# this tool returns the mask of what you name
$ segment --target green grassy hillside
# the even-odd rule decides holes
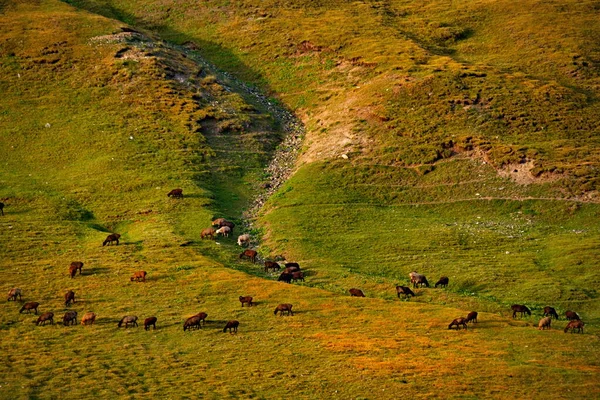
[[[591,40],[597,32],[593,4],[537,4],[539,13],[523,12],[528,7],[502,2],[458,2],[450,9],[435,0],[419,8],[411,2],[204,2],[14,1],[0,1],[0,199],[6,206],[0,222],[0,281],[5,290],[23,288],[23,301],[40,301],[40,312],[54,311],[56,326],[35,326],[36,316],[18,312],[23,302],[0,301],[0,398],[141,398],[384,398],[400,394],[417,398],[502,398],[573,397],[595,398],[600,395],[598,335],[598,206],[595,198],[597,53]],[[224,216],[236,222],[236,235],[245,229],[244,213],[268,176],[264,171],[283,135],[278,115],[252,94],[257,87],[272,97],[269,102],[296,110],[306,124],[307,135],[297,173],[276,192],[259,213],[252,228],[263,258],[282,254],[304,266],[307,282],[289,285],[239,257],[235,239],[200,240],[199,235],[215,216]],[[586,324],[584,335],[563,333],[564,317],[549,332],[535,329],[544,305],[577,310]],[[450,277],[449,289],[420,289],[410,302],[396,299],[394,289],[415,268],[434,281],[443,274]],[[123,315],[158,316],[158,330],[116,328]],[[99,314],[96,325],[66,327],[59,323],[66,309]],[[446,329],[452,319],[478,309],[480,322],[459,333]],[[203,310],[210,316],[203,330],[183,333],[183,320]],[[531,306],[534,316],[513,320],[508,308],[515,302]],[[273,316],[279,303],[293,303],[295,316]],[[70,278],[67,266],[74,260],[84,261],[83,274]],[[120,246],[101,246],[110,231],[122,234]],[[221,332],[229,319],[241,321],[237,336]],[[257,307],[240,308],[239,295],[253,295]],[[62,294],[74,289],[78,302],[65,308]],[[129,282],[136,270],[148,271],[147,283]],[[362,287],[368,298],[349,298],[349,287]],[[183,187],[184,199],[167,198],[168,190]],[[222,69],[254,85],[250,91]],[[519,183],[497,173],[504,170],[519,177]]]

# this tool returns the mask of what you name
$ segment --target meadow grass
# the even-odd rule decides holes
[[[0,221],[0,279],[6,289],[22,287],[25,301],[40,301],[40,312],[53,311],[58,323],[65,311],[63,293],[74,289],[77,302],[68,309],[99,314],[95,326],[35,326],[36,315],[19,314],[20,302],[0,302],[0,398],[148,397],[175,398],[382,398],[401,393],[415,398],[572,397],[574,388],[585,397],[598,397],[597,294],[597,205],[583,202],[550,200],[563,194],[559,182],[524,187],[498,177],[489,163],[455,157],[431,163],[434,168],[423,175],[418,166],[381,163],[379,157],[348,162],[318,162],[303,167],[270,201],[259,218],[255,232],[265,233],[259,251],[266,257],[282,254],[304,266],[308,281],[292,285],[276,282],[277,274],[266,274],[261,267],[239,259],[235,239],[199,240],[199,232],[216,216],[229,217],[242,227],[241,217],[261,179],[263,168],[279,139],[276,123],[243,93],[235,93],[213,73],[194,61],[195,52],[183,53],[151,35],[119,37],[123,23],[51,0],[34,3],[12,1],[1,5],[0,98],[0,197],[7,205]],[[257,59],[244,75],[279,90],[284,79],[304,91],[306,80],[325,78],[312,69],[321,62],[302,58],[304,75],[284,61],[262,67],[249,44],[245,54],[223,51],[223,42],[201,49],[223,64]],[[250,29],[243,20],[212,12],[205,25],[197,25],[197,12],[228,4],[212,1],[203,8],[176,7],[157,31],[174,38],[196,37],[173,24],[185,20],[188,28],[218,35],[229,22]],[[563,320],[544,333],[533,328],[546,301],[562,312],[572,306],[587,322],[585,335],[562,334]],[[406,281],[407,272],[418,268],[433,280],[443,273],[451,278],[449,290],[421,289],[410,302],[395,299],[394,284]],[[137,10],[90,2],[89,9],[146,28],[169,3],[142,4]],[[296,33],[321,27],[319,7],[298,9],[291,2],[280,10],[282,17],[301,16]],[[157,331],[116,328],[122,315],[158,316]],[[474,309],[480,311],[479,324],[461,332],[447,330],[449,321]],[[209,313],[205,328],[183,333],[183,320],[201,311]],[[507,307],[513,302],[524,302],[534,309],[533,316],[513,321]],[[273,316],[278,303],[294,303],[294,317]],[[238,335],[223,334],[221,330],[229,318],[241,321]],[[343,24],[349,12],[340,5],[326,14]],[[69,278],[68,265],[75,260],[84,261],[83,274]],[[110,231],[122,234],[120,246],[100,245]],[[137,269],[149,272],[146,284],[128,281]],[[240,308],[239,295],[253,295],[257,307]],[[346,291],[351,286],[361,287],[369,298],[350,298]],[[167,198],[165,193],[176,187],[184,188],[184,200]],[[332,63],[324,63],[321,73],[337,76]],[[330,30],[325,37],[333,41],[344,35]],[[368,7],[362,4],[353,19],[359,20]],[[304,95],[306,104],[324,93]]]

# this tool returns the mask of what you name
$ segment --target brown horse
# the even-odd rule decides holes
[[[75,292],[71,290],[70,290],[64,295],[65,301],[65,306],[68,306],[71,302],[75,303]]]
[[[75,261],[71,263],[69,267],[69,273],[71,278],[74,278],[75,275],[78,270],[81,276],[82,272],[83,262],[77,261]]]
[[[137,319],[138,321],[138,317],[136,316],[124,316],[120,321],[118,324],[119,329],[123,324],[125,324],[125,328],[128,328],[129,324],[131,324],[136,327],[138,326]]]
[[[254,305],[253,304],[253,297],[249,296],[239,296],[239,301],[241,302],[241,306],[244,307],[245,302],[246,303],[250,306]]]
[[[291,268],[294,267],[298,269],[296,270],[300,270],[301,269],[298,263],[294,262],[288,262],[290,263],[285,263],[285,267],[287,268]]]
[[[471,322],[478,323],[478,314],[476,311],[472,311],[467,315],[466,320],[465,322],[467,323]]]
[[[154,317],[149,317],[144,320],[144,329],[148,331],[150,328],[150,326],[153,326],[153,329],[157,329],[156,328],[157,317],[152,316]]]
[[[135,281],[140,282],[145,282],[146,280],[146,275],[147,275],[146,271],[136,271],[130,279],[131,282]]]
[[[282,273],[281,273],[278,279],[278,281],[281,281],[289,284],[290,283],[291,283],[292,278],[292,274],[284,272]]]
[[[96,319],[96,314],[92,312],[89,312],[83,315],[81,322],[81,325],[93,325]]]
[[[9,292],[7,301],[10,301],[11,299],[15,302],[18,295],[20,302],[22,300],[21,296],[22,294],[22,290],[19,288],[12,288]]]
[[[239,259],[245,258],[249,258],[254,264],[256,261],[257,253],[258,255],[257,251],[248,249],[249,250],[245,250],[239,255]]]
[[[110,244],[109,245],[116,241],[116,245],[119,245],[119,239],[121,236],[120,234],[114,233],[113,234],[109,234],[103,243],[103,246]]]
[[[543,314],[544,316],[548,316],[553,317],[558,320],[559,318],[559,317],[556,311],[553,307],[546,306],[544,309]]]
[[[183,190],[179,188],[178,188],[170,191],[167,195],[168,197],[179,198],[183,198]]]
[[[401,295],[404,295],[408,300],[412,295],[414,298],[415,294],[409,287],[403,286],[396,286],[397,296],[399,299]]]
[[[49,320],[52,326],[54,323],[53,319],[54,315],[55,314],[51,312],[47,312],[43,314],[37,319],[36,324],[38,326],[39,326],[41,322],[43,326]]]
[[[282,268],[280,266],[277,262],[271,261],[264,261],[264,271],[267,272],[270,270],[278,271]]]
[[[228,328],[231,334],[236,333],[239,325],[239,322],[235,320],[229,320],[223,330],[224,334]],[[232,331],[233,329],[233,333]]]
[[[212,228],[206,228],[202,230],[200,235],[201,239],[209,238],[214,239],[215,233],[216,235],[216,231],[215,229],[211,227]]]
[[[517,313],[520,313],[522,318],[524,315],[525,314],[529,314],[527,315],[531,316],[531,312],[527,306],[521,305],[516,304],[511,306],[513,313],[512,317],[515,318]]]
[[[452,329],[453,326],[456,326],[457,330],[459,330],[461,325],[464,329],[467,329],[467,323],[466,318],[461,317],[453,320],[448,327],[448,329]]]
[[[351,297],[365,297],[364,292],[363,294],[362,290],[354,288],[349,289],[349,291],[351,295]]]
[[[277,315],[278,312],[280,312],[280,316],[283,316],[283,314],[285,311],[289,317],[290,313],[293,317],[292,307],[294,306],[291,304],[280,304],[275,308],[274,315]]]
[[[568,310],[570,311],[566,311],[565,316],[566,314],[566,319],[569,321],[576,320],[580,320],[580,318],[578,314],[576,312],[572,311]]]
[[[71,325],[75,325],[77,321],[77,317],[78,313],[75,311],[68,311],[64,314],[63,319],[63,324],[66,326],[70,325],[68,324],[70,323]]]
[[[578,333],[584,333],[583,330],[585,324],[580,320],[571,320],[564,329],[565,334],[570,328],[571,332],[571,333],[575,332],[576,328]]]
[[[19,313],[21,313],[26,310],[28,314],[31,310],[35,310],[35,313],[37,316],[39,304],[38,302],[27,302],[29,303],[25,303],[20,310]]]
[[[299,280],[304,282],[304,276],[303,272],[299,271],[292,273],[292,279],[295,283],[296,282]]]
[[[447,288],[449,282],[449,278],[444,276],[445,277],[441,277],[437,283],[435,284],[435,288],[439,287],[438,286],[438,285],[443,288],[445,287]]]

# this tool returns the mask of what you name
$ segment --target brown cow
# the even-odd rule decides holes
[[[249,296],[239,296],[239,300],[241,303],[242,308],[246,302],[249,306],[251,306],[253,305],[253,297]]]
[[[131,282],[135,281],[140,282],[145,282],[147,273],[145,272],[147,271],[136,271],[130,279]]]
[[[75,292],[71,290],[70,290],[64,295],[65,301],[65,306],[68,306],[71,302],[75,303]]]

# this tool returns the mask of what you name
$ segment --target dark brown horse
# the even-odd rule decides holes
[[[289,284],[290,283],[291,283],[292,278],[292,274],[284,272],[282,273],[281,273],[278,279],[278,281],[281,281]]]
[[[253,250],[247,249],[249,250],[244,250],[239,256],[240,259],[244,258],[248,258],[254,263],[256,262],[256,258],[258,253],[254,250]]]
[[[75,292],[71,290],[67,291],[64,296],[65,300],[65,306],[68,306],[71,302],[75,303]]]
[[[412,295],[414,298],[415,294],[409,287],[403,286],[396,286],[397,296],[399,299],[403,294],[408,300]]]
[[[84,264],[80,261],[75,261],[70,264],[69,271],[71,278],[75,278],[74,277],[77,271],[79,271],[80,275],[82,274],[82,268]]]
[[[278,271],[282,268],[280,266],[277,262],[271,261],[264,261],[264,271],[267,272],[270,270]]]
[[[365,297],[364,292],[363,294],[362,290],[354,288],[349,289],[349,291],[351,295],[351,297]]]
[[[448,327],[448,329],[452,329],[453,326],[456,326],[456,329],[459,330],[461,326],[465,329],[467,329],[467,323],[466,318],[461,317],[453,320]]]
[[[572,311],[568,310],[570,311],[566,311],[565,316],[566,314],[566,319],[569,321],[576,320],[580,320],[580,318],[578,314],[576,312]]]
[[[47,321],[49,321],[53,326],[54,322],[53,319],[54,315],[55,314],[51,312],[47,312],[43,314],[37,319],[36,324],[38,326],[39,326],[41,322],[44,326]]]
[[[438,285],[443,288],[448,286],[449,280],[449,278],[447,277],[441,277],[437,283],[435,284],[435,288],[439,287],[438,286]]]
[[[200,329],[201,327],[201,323],[205,324],[205,320],[207,316],[207,314],[203,312],[200,313],[189,318],[185,321],[184,326],[184,332],[188,329]]]
[[[553,317],[558,320],[559,318],[559,317],[556,311],[553,307],[546,306],[544,309],[543,314],[544,316],[548,316]]]
[[[297,271],[292,273],[292,279],[295,283],[296,282],[299,280],[304,282],[304,276],[303,272],[299,271]]]
[[[512,317],[515,318],[517,313],[520,313],[522,318],[524,315],[525,314],[529,314],[527,315],[531,316],[531,312],[528,307],[524,306],[526,305],[520,305],[516,304],[511,306],[513,313]]]
[[[578,333],[584,333],[583,330],[585,324],[580,320],[571,320],[564,329],[565,334],[569,330],[571,330],[571,333],[575,332],[576,329]]]
[[[23,311],[27,311],[27,313],[30,313],[31,310],[35,310],[35,314],[39,313],[38,312],[39,303],[37,302],[28,302],[23,305],[19,312],[22,313]]]
[[[467,315],[466,320],[465,322],[467,323],[471,322],[478,323],[478,314],[476,311],[472,311]]]
[[[178,188],[170,191],[167,195],[168,197],[179,198],[183,198],[183,190],[179,188]]]
[[[290,263],[285,263],[285,267],[288,268],[294,267],[298,269],[296,270],[300,270],[301,269],[298,263],[294,262],[288,262]]]
[[[110,244],[109,245],[116,241],[116,245],[119,245],[119,239],[121,236],[120,234],[114,233],[113,234],[109,234],[103,243],[103,246]]]
[[[70,325],[68,324],[70,323],[71,325],[75,325],[77,321],[77,317],[78,313],[75,311],[68,311],[64,314],[63,319],[63,324],[66,326]]]
[[[223,330],[224,334],[229,328],[229,331],[231,334],[236,333],[239,325],[239,322],[236,320],[229,320]]]
[[[253,297],[249,296],[239,296],[239,301],[241,302],[241,306],[244,307],[245,302],[246,303],[250,306],[254,305],[253,304]]]
[[[281,317],[282,316],[285,311],[289,317],[290,313],[293,317],[292,306],[293,308],[292,304],[280,304],[275,308],[274,315],[278,315],[277,314],[279,311]]]
[[[152,327],[153,325],[153,329],[157,329],[156,328],[157,317],[156,317],[152,316],[154,317],[149,317],[144,320],[144,328],[145,330],[149,330],[151,325]]]

